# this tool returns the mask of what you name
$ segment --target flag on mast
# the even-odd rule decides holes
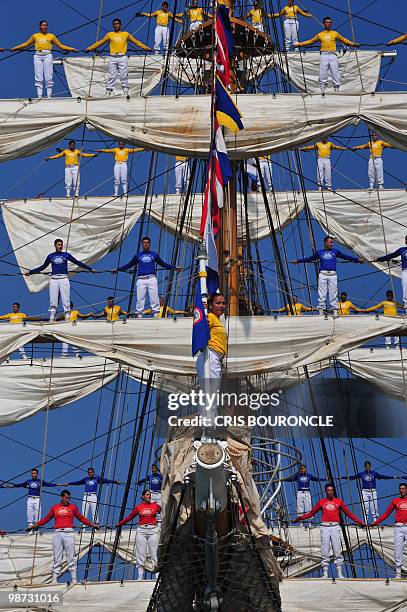
[[[244,128],[243,124],[241,120],[242,114],[233,101],[229,93],[218,75],[216,76],[215,93],[215,109],[216,117],[220,125],[224,126],[231,130],[232,132],[237,133]]]
[[[197,286],[194,304],[194,316],[192,336],[192,356],[194,357],[198,352],[203,350],[208,344],[210,337],[209,325],[205,313],[201,291],[201,284],[199,279]]]
[[[229,9],[223,5],[218,5],[216,13],[215,26],[216,66],[217,72],[220,78],[226,87],[230,84],[230,58],[233,52],[234,41],[229,14]]]

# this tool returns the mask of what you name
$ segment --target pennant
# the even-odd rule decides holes
[[[237,133],[244,128],[243,124],[241,120],[242,115],[229,94],[218,75],[216,78],[215,101],[215,107],[216,117],[220,125],[224,126],[231,130],[232,132]]]
[[[194,317],[192,333],[192,353],[193,357],[200,351],[202,351],[208,344],[210,337],[209,325],[205,314],[201,292],[201,286],[200,281],[198,281],[194,304]]]
[[[224,6],[219,6],[216,12],[215,29],[216,66],[219,77],[227,88],[230,83],[230,59],[233,53],[234,41],[229,14],[229,10]]]

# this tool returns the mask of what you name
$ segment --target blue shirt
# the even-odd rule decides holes
[[[31,270],[30,271],[31,274],[35,274],[41,272],[51,264],[51,275],[68,275],[68,261],[69,261],[80,267],[90,270],[93,268],[73,257],[70,253],[66,252],[54,252],[49,254],[42,265],[38,267]]]
[[[116,481],[95,475],[91,478],[88,476],[82,479],[77,481],[69,482],[68,485],[80,485],[85,484],[85,493],[90,493],[97,494],[97,488],[99,484],[103,484],[116,483]]]
[[[377,261],[381,262],[386,261],[388,261],[397,257],[401,257],[402,269],[407,269],[407,247],[402,247],[400,248],[394,252],[383,256],[378,258]]]
[[[41,483],[41,479],[32,480],[34,479],[29,479],[21,483],[10,483],[11,487],[20,488],[28,488],[28,496],[36,497],[40,497]],[[55,487],[59,485],[53,483],[49,483],[45,481],[42,481],[42,487]],[[6,488],[7,485],[1,485],[0,484],[1,488]]]
[[[380,474],[374,470],[370,470],[370,472],[364,471],[348,477],[351,480],[362,479],[362,489],[367,490],[376,489],[376,480],[383,479],[394,479],[394,476],[389,476]]]
[[[158,493],[156,492],[161,492],[163,479],[161,474],[158,472],[155,474],[149,474],[146,478],[141,480],[136,483],[140,484],[144,482],[146,483],[146,488],[148,488],[151,492]]]
[[[333,249],[321,249],[315,252],[309,257],[298,259],[298,263],[307,263],[319,260],[320,262],[320,271],[330,271],[336,272],[337,258],[341,258],[341,259],[354,262],[358,262],[359,260],[357,257],[348,255],[343,253],[334,247]]]
[[[166,269],[170,270],[175,269],[175,266],[165,263],[159,256],[156,252],[150,251],[142,251],[134,256],[129,263],[118,268],[119,271],[123,271],[133,267],[136,265],[138,270],[138,276],[156,275],[156,266],[157,264],[161,266]]]
[[[316,477],[308,473],[304,474],[298,473],[286,479],[290,482],[297,482],[298,491],[310,491],[310,481],[317,482],[321,482],[327,479]]]

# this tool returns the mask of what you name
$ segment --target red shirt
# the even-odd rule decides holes
[[[318,501],[311,511],[299,517],[299,520],[303,520],[313,517],[320,509],[322,512],[322,522],[340,522],[340,510],[353,521],[361,525],[365,524],[350,511],[341,499],[335,497],[332,499],[324,498]]]
[[[44,525],[53,518],[55,518],[54,529],[65,528],[73,528],[74,518],[75,517],[83,523],[89,526],[94,525],[86,518],[80,514],[76,506],[70,503],[67,507],[59,503],[52,506],[48,514],[38,522],[38,526]]]
[[[398,498],[394,498],[385,512],[378,518],[376,520],[372,525],[377,525],[387,518],[394,510],[396,510],[395,523],[403,523],[407,524],[407,497],[402,498],[400,497]]]
[[[138,523],[140,526],[145,525],[157,525],[156,515],[161,512],[161,507],[157,503],[153,502],[148,503],[146,502],[142,502],[135,507],[128,516],[122,519],[117,525],[118,526],[123,525],[131,521],[135,516],[139,515]]]

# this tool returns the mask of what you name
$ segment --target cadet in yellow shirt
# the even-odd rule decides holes
[[[103,38],[87,48],[85,52],[90,52],[109,42],[109,50],[110,54],[109,61],[108,78],[106,86],[106,93],[108,96],[112,94],[116,81],[120,78],[121,83],[124,95],[129,99],[128,70],[128,62],[127,53],[128,43],[130,42],[146,51],[151,49],[136,39],[129,33],[121,30],[122,24],[120,18],[115,18],[112,23],[113,27],[113,31],[106,34]]]
[[[145,151],[143,148],[127,148],[124,141],[118,141],[118,147],[110,149],[97,149],[98,152],[114,154],[115,163],[114,168],[114,196],[118,196],[120,183],[122,184],[123,194],[126,194],[128,190],[128,169],[127,162],[129,154]]]
[[[176,155],[176,162],[174,170],[175,172],[175,193],[178,194],[184,193],[187,189],[189,181],[190,172],[189,167],[188,158],[185,156]]]
[[[141,13],[141,15],[151,18],[156,16],[156,22],[154,46],[154,51],[157,56],[160,52],[162,42],[163,45],[165,55],[168,51],[169,37],[169,17],[179,23],[183,22],[176,16],[169,12],[169,6],[168,2],[162,2],[161,8],[152,13]]]
[[[403,308],[401,304],[394,300],[394,294],[392,290],[388,290],[386,293],[386,300],[383,301],[369,308],[363,310],[362,312],[373,312],[380,309],[383,309],[383,316],[398,316],[398,307]],[[390,349],[392,342],[392,337],[385,337],[386,348]],[[396,348],[399,344],[400,337],[393,337],[394,345]]]
[[[344,316],[348,316],[350,315],[350,311],[352,310],[356,312],[364,312],[364,310],[356,306],[347,298],[347,293],[343,291],[340,295],[340,299],[338,303],[338,314]]]
[[[75,141],[71,140],[69,143],[69,148],[61,151],[57,154],[49,157],[44,160],[47,161],[60,158],[65,157],[65,177],[66,197],[70,198],[71,190],[71,186],[74,191],[75,197],[78,197],[80,184],[79,167],[79,157],[86,157],[90,158],[96,156],[96,154],[84,153],[77,149]]]
[[[309,312],[315,309],[312,307],[308,307],[298,301],[297,296],[293,296],[291,305],[293,310],[294,316],[301,316],[302,312]],[[289,304],[287,304],[283,307],[278,309],[273,309],[272,312],[286,312],[288,316],[293,316]]]
[[[220,316],[224,314],[226,306],[226,300],[224,294],[214,294],[209,301],[208,324],[209,324],[210,338],[208,344],[208,353],[210,378],[215,380],[214,390],[220,383],[223,372],[223,363],[224,359],[227,354],[227,348],[228,338],[226,330],[220,320]],[[205,388],[205,381],[204,352],[200,352],[196,362],[197,373],[201,389]]]
[[[331,189],[332,185],[332,170],[330,158],[331,150],[347,150],[346,147],[335,145],[325,137],[320,141],[313,145],[301,148],[300,150],[305,152],[308,151],[317,150],[318,154],[317,165],[317,183],[320,191],[324,186],[327,189]]]
[[[376,186],[380,189],[384,189],[384,171],[382,155],[383,148],[395,148],[394,146],[382,140],[378,139],[378,136],[374,131],[371,135],[371,140],[364,144],[352,148],[353,151],[357,150],[366,149],[370,149],[370,156],[368,164],[369,190],[373,190]]]
[[[21,324],[25,320],[31,320],[33,321],[41,319],[38,317],[31,317],[21,312],[20,311],[20,303],[16,302],[12,304],[12,312],[0,316],[0,320],[8,320],[12,324]],[[26,360],[27,359],[27,355],[24,347],[19,347],[19,351],[22,358]]]
[[[19,51],[33,45],[35,46],[34,61],[35,84],[37,91],[38,98],[42,98],[43,94],[43,87],[45,82],[47,97],[51,99],[53,88],[53,56],[51,52],[53,43],[62,50],[67,51],[77,52],[77,49],[62,44],[54,34],[48,33],[48,23],[45,19],[39,22],[39,32],[35,33],[25,42],[12,48],[11,51]]]
[[[95,318],[100,318],[105,317],[106,321],[114,322],[120,319],[120,315],[128,316],[128,313],[119,306],[115,304],[115,300],[113,296],[109,296],[107,299],[107,305],[103,310],[101,314],[95,315]]]
[[[74,324],[80,319],[86,319],[90,317],[94,316],[93,312],[86,314],[82,314],[78,309],[74,309],[74,305],[72,301],[70,303],[70,313],[68,321]],[[62,358],[68,358],[69,354],[69,347],[72,346],[72,350],[74,351],[77,358],[80,358],[80,350],[76,346],[70,345],[68,343],[62,342],[61,355]],[[61,314],[57,320],[65,320],[64,314]]]
[[[323,20],[324,27],[325,29],[310,39],[302,42],[298,42],[293,45],[296,47],[301,47],[311,45],[315,43],[320,43],[320,72],[319,76],[321,93],[324,95],[324,93],[328,80],[330,74],[335,91],[339,91],[341,83],[339,68],[338,58],[336,54],[336,45],[337,41],[349,46],[356,47],[361,45],[347,39],[332,29],[332,19],[326,16]]]
[[[264,14],[261,4],[260,0],[255,0],[253,4],[253,8],[246,14],[246,19],[251,19],[251,25],[256,29],[264,33],[264,29],[263,20],[264,16],[271,17],[271,14]]]
[[[180,310],[175,310],[167,305],[165,317],[168,317],[169,315],[188,314],[186,311]],[[164,306],[164,300],[161,296],[159,301],[160,305],[160,306],[158,314],[157,313],[156,318],[163,318]],[[152,314],[153,312],[151,308],[144,311],[144,314]]]
[[[202,25],[204,16],[209,17],[213,16],[202,8],[198,6],[198,0],[192,0],[191,7],[186,11],[188,15],[190,23],[189,30],[191,31],[195,31]],[[177,13],[176,17],[182,19],[184,13]]]
[[[306,17],[312,17],[312,14],[307,11],[302,10],[298,5],[294,4],[294,0],[287,0],[287,5],[279,12],[272,15],[274,17],[285,16],[284,23],[285,48],[288,52],[292,44],[294,47],[296,42],[298,44],[298,36],[299,24],[297,15],[299,14]]]

